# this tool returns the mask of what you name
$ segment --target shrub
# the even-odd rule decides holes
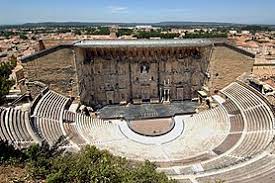
[[[0,104],[3,103],[4,99],[3,97],[9,93],[10,88],[14,85],[14,81],[13,80],[9,80],[9,76],[12,72],[12,68],[13,70],[16,66],[16,60],[13,60],[9,62],[0,63]]]

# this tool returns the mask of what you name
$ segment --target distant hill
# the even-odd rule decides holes
[[[160,26],[229,26],[243,25],[244,27],[244,24],[236,24],[228,23],[208,22],[169,22],[149,23],[128,23],[110,22],[44,22],[40,23],[30,23],[22,24],[22,26],[30,27],[37,26],[106,26],[110,25],[127,26],[145,25]]]
[[[243,25],[243,26],[246,24],[239,24],[231,23],[227,23],[211,22],[182,22],[173,21],[169,22],[164,22],[156,23],[156,25],[164,25],[168,26],[166,25],[175,26],[189,26],[187,25],[192,26],[230,26]]]
[[[84,27],[91,26],[89,27],[102,26],[107,26],[114,25],[127,27],[139,25],[151,25],[157,27],[209,27],[236,27],[255,26],[251,24],[243,24],[215,22],[201,22],[181,21],[182,22],[174,21],[165,21],[167,22],[149,23],[130,23],[110,22],[49,22],[29,23],[13,25],[0,25],[0,29],[2,27],[8,28],[6,27]],[[275,25],[263,25],[257,24],[257,26],[263,26],[273,28],[275,27]]]

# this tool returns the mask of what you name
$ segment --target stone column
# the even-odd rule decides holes
[[[167,101],[170,102],[170,89],[167,89]]]
[[[163,98],[162,92],[162,88],[159,89],[160,93],[160,95],[159,96],[161,102],[162,100],[162,96]]]

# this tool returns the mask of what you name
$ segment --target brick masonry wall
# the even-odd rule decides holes
[[[208,84],[208,86],[212,95],[217,91],[220,90],[232,82],[236,80],[236,78],[246,72],[246,73],[250,73],[252,70],[254,59],[241,53],[224,46],[217,46],[213,48],[212,57],[210,63],[209,72],[211,76],[211,78]]]
[[[35,55],[29,60],[23,63],[25,74],[30,81],[40,81],[46,84],[52,89],[65,95],[80,96],[82,103],[92,106],[103,105],[136,99],[142,100],[159,98],[161,95],[161,89],[164,88],[164,81],[169,81],[170,95],[172,100],[177,100],[190,99],[197,96],[197,92],[205,83],[209,88],[212,95],[215,90],[219,90],[235,80],[239,76],[245,72],[250,72],[252,68],[254,60],[250,57],[246,56],[227,47],[221,46],[202,46],[195,48],[190,47],[168,48],[108,48],[104,49],[80,48],[60,48],[45,54]],[[206,72],[210,72],[210,80],[207,80]]]
[[[190,99],[197,96],[197,90],[201,89],[206,79],[206,74],[209,63],[209,56],[213,46],[204,46],[194,48],[189,47],[171,48],[113,48],[75,48],[76,58],[77,72],[79,80],[79,92],[82,103],[94,106],[98,104],[104,105],[112,103],[118,103],[122,101],[130,101],[136,99],[146,100],[160,98],[164,81],[169,81],[170,95],[172,100],[177,100]]]
[[[75,70],[74,61],[73,50],[70,48],[62,48],[44,55],[42,56],[36,57],[30,61],[24,62],[23,63],[25,74],[28,80],[33,81],[40,81],[48,85],[52,89],[64,95],[68,95],[77,96],[76,74]]]

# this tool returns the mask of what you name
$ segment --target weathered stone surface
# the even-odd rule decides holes
[[[60,49],[54,52],[25,63],[23,65],[27,78],[31,81],[40,81],[48,85],[52,89],[65,95],[71,95],[76,96],[77,85],[76,84],[76,75],[74,63],[74,58],[72,49],[68,48],[63,48],[65,49]]]
[[[135,99],[140,99],[147,102],[151,99],[162,98],[164,89],[170,89],[170,100],[179,100],[190,99],[197,96],[197,92],[204,84],[209,63],[209,55],[213,46],[202,46],[200,47],[180,47],[158,48],[137,48],[133,47],[129,48],[80,48],[76,47],[75,51],[77,70],[79,81],[79,93],[82,102],[88,105],[107,104],[119,103],[122,101],[131,101]]]
[[[212,56],[210,62],[209,72],[211,76],[210,80],[208,84],[210,91],[211,95],[213,95],[216,91],[220,90],[232,82],[236,80],[236,78],[246,72],[249,73],[252,71],[253,63],[254,63],[254,59],[238,52],[226,47],[220,46],[218,46],[213,48]]]
[[[80,96],[81,102],[89,106],[98,107],[109,104],[117,104],[121,102],[141,101],[145,102],[152,101],[160,101],[166,97],[169,89],[169,100],[183,100],[197,97],[197,91],[201,89],[203,85],[208,86],[212,94],[234,81],[239,76],[245,72],[250,72],[253,64],[253,59],[233,49],[223,46],[204,45],[198,46],[184,46],[162,47],[148,47],[144,46],[134,47],[135,46],[127,47],[79,47],[75,46],[67,47],[62,47],[46,53],[33,56],[32,58],[23,63],[24,68],[29,80],[33,81],[38,80],[50,86],[50,88],[65,95]]]

